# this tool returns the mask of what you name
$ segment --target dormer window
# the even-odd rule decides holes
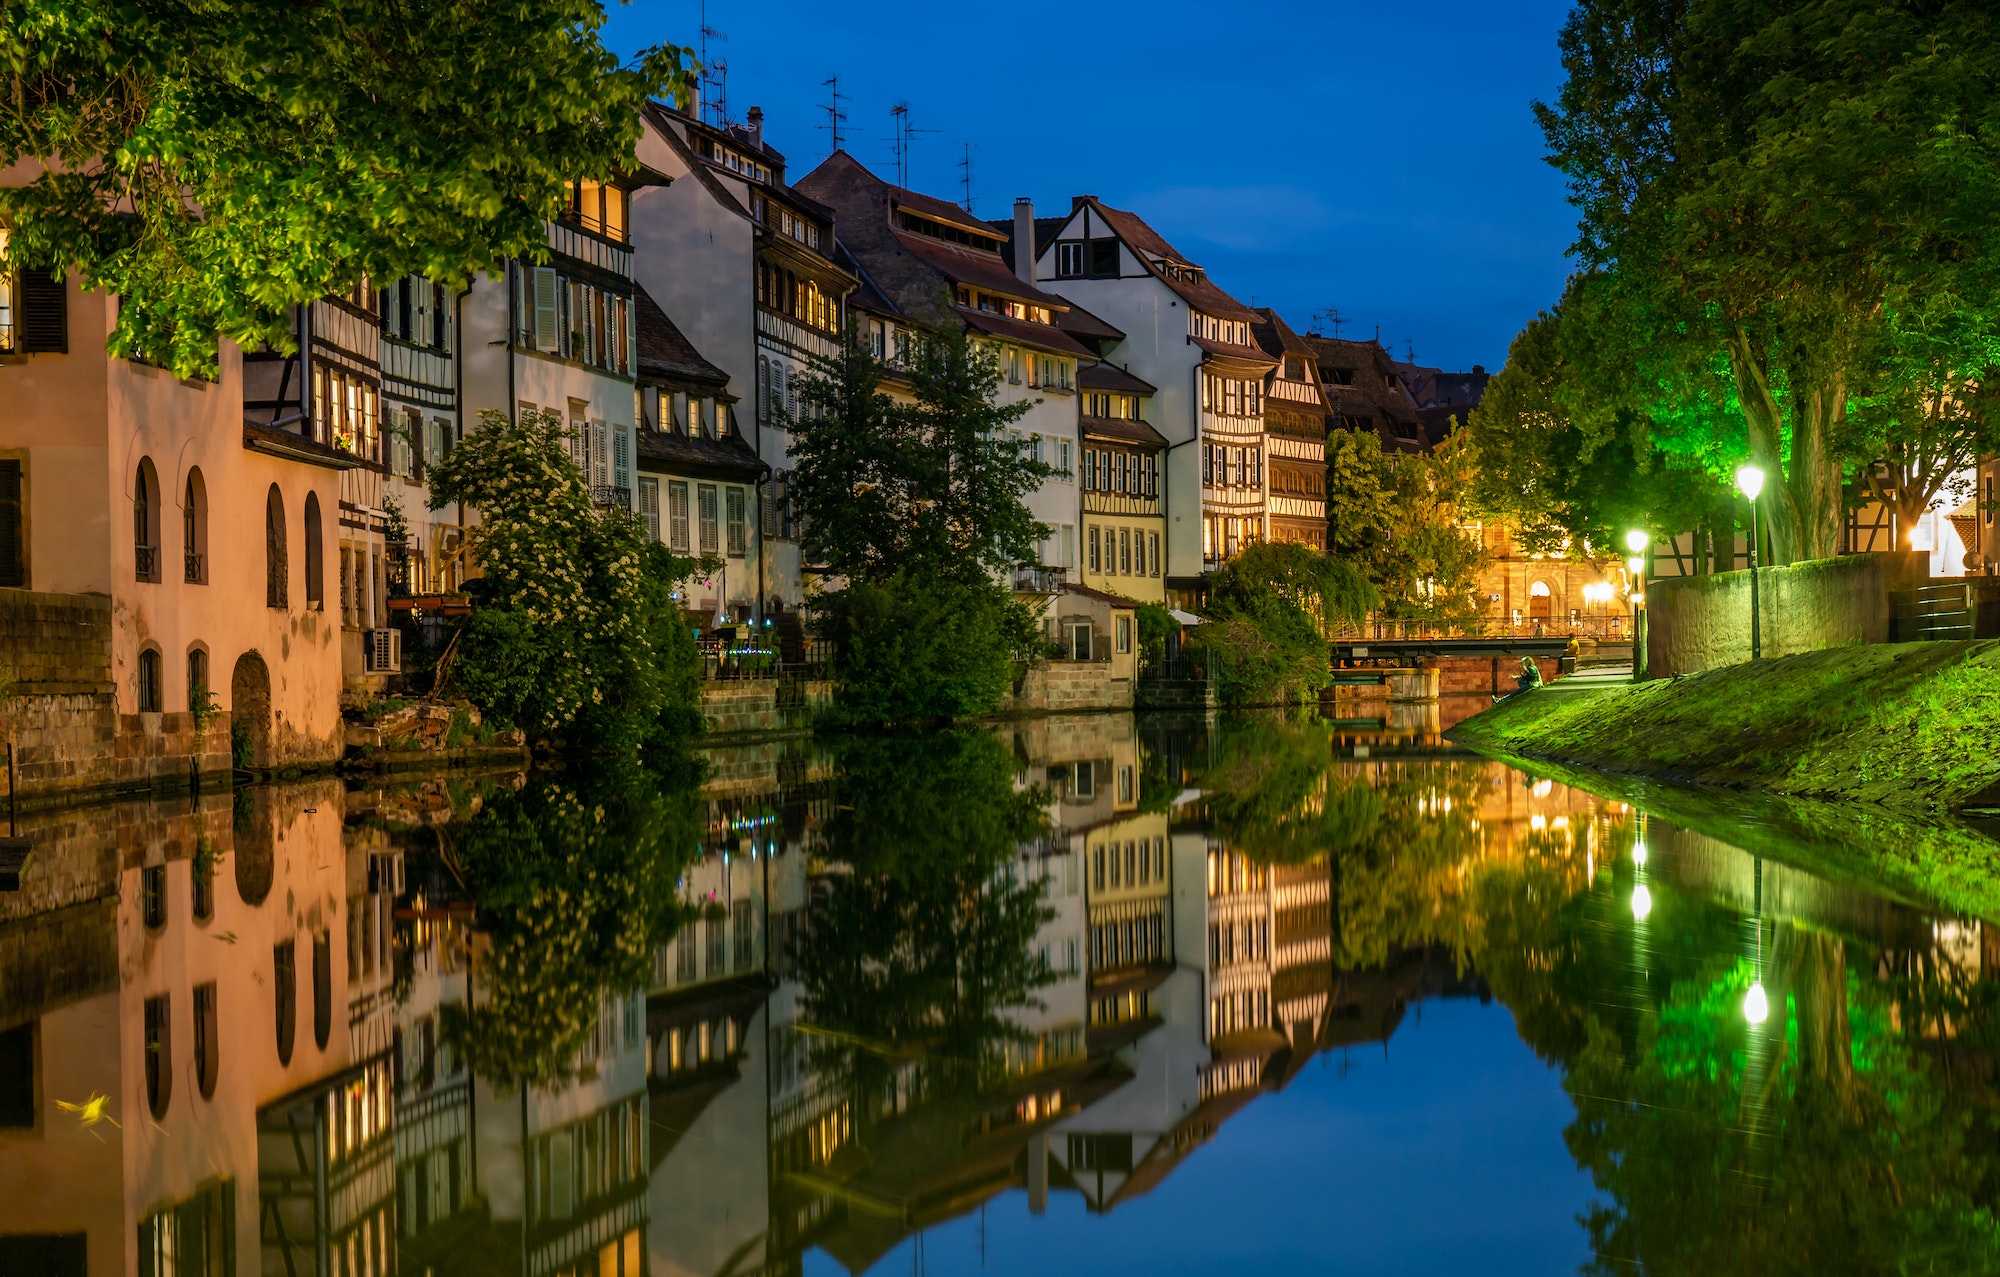
[[[1084,416],[1092,418],[1118,420],[1135,420],[1139,418],[1138,397],[1102,392],[1089,392],[1084,395]]]
[[[628,241],[628,193],[621,188],[586,179],[581,181],[566,183],[564,218],[600,235],[620,243]]]
[[[1354,384],[1354,370],[1350,368],[1328,368],[1326,372],[1326,379],[1337,386],[1350,386]]]
[[[998,254],[1001,242],[996,238],[898,208],[894,215],[894,225],[905,231]]]

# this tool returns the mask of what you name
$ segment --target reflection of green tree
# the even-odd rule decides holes
[[[866,1060],[921,1057],[988,1076],[997,1045],[1018,1034],[1007,1013],[1029,1006],[1049,976],[1031,944],[1048,916],[1038,879],[1019,880],[1013,870],[1021,846],[1047,831],[1039,791],[1015,789],[1016,762],[997,737],[985,732],[951,732],[925,736],[855,739],[838,746],[840,800],[825,830],[824,856],[845,871],[827,875],[828,889],[815,903],[801,955],[804,1019],[851,1065],[868,1071]]]
[[[444,1008],[443,1031],[476,1072],[503,1084],[517,1081],[546,1086],[563,1082],[591,1031],[604,993],[628,994],[646,983],[652,950],[667,939],[680,917],[676,882],[698,845],[700,827],[696,791],[681,778],[669,781],[633,766],[613,766],[500,794],[462,828],[452,830],[443,852],[478,904],[479,927],[487,942],[476,970],[475,1003]]]
[[[1372,834],[1383,813],[1379,797],[1366,784],[1341,782],[1330,766],[1330,730],[1315,716],[1262,714],[1223,723],[1211,761],[1197,781],[1206,794],[1211,831],[1236,851],[1262,863],[1302,863],[1349,848]]]
[[[1909,1037],[1892,1029],[1891,988],[1853,971],[1841,938],[1782,925],[1768,932],[1762,974],[1773,1012],[1762,1029],[1751,1029],[1740,1013],[1753,968],[1747,959],[1679,979],[1631,1043],[1595,1016],[1566,1080],[1579,1114],[1567,1135],[1572,1152],[1612,1198],[1587,1219],[1600,1272],[1710,1273],[1719,1271],[1824,1272],[2000,1271],[2000,1230],[1988,1208],[1994,1178],[1991,1114],[1970,1107]]]

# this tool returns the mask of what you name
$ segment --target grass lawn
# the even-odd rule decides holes
[[[1560,682],[1481,713],[1451,729],[1452,739],[1483,750],[1685,783],[1754,788],[1794,797],[1873,802],[1894,809],[1926,813],[1954,811],[2000,779],[2000,640],[1848,646],[1644,683],[1566,692]]]

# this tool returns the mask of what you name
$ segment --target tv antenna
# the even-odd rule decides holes
[[[897,172],[897,186],[907,188],[909,184],[910,149],[915,135],[919,133],[936,133],[936,129],[918,129],[912,125],[909,105],[905,100],[894,104],[890,109],[894,131],[893,145]]]
[[[711,63],[708,51],[709,39],[726,42],[727,35],[709,25],[706,18],[706,0],[703,0],[700,13],[699,44],[700,78],[704,91],[702,95],[702,114],[714,114],[713,125],[723,128],[727,123],[726,94],[727,61],[719,57]]]
[[[1330,324],[1333,330],[1333,336],[1337,341],[1340,337],[1340,329],[1345,320],[1337,308],[1329,306],[1313,312],[1312,318],[1316,325],[1322,322]]]
[[[966,142],[962,144],[963,154],[958,166],[961,171],[961,180],[963,192],[962,204],[968,213],[973,212],[972,181],[972,152],[974,143]]]
[[[841,151],[843,144],[843,128],[848,116],[841,108],[841,102],[852,100],[838,91],[838,74],[831,74],[821,85],[830,89],[829,101],[826,105],[827,123],[816,127],[829,131],[831,152]]]
[[[1406,362],[1413,364],[1416,362],[1414,352],[1413,339],[1405,337],[1406,349]]]

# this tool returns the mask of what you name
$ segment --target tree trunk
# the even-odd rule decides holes
[[[1817,385],[1806,385],[1795,375],[1789,473],[1784,463],[1784,411],[1771,384],[1767,360],[1740,326],[1730,333],[1727,343],[1732,372],[1746,424],[1751,460],[1767,477],[1759,505],[1775,564],[1787,564],[1807,559],[1830,558],[1837,552],[1842,492],[1839,459],[1833,448],[1833,436],[1845,415],[1845,371],[1836,368]]]

